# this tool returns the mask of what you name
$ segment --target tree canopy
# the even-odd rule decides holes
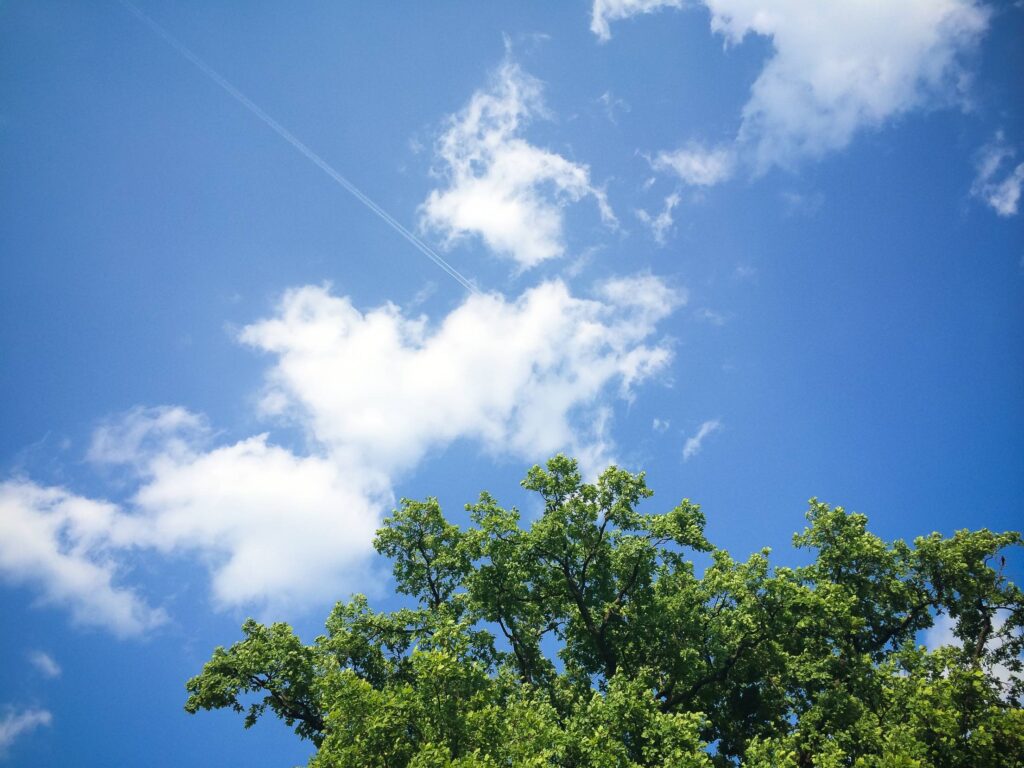
[[[229,708],[244,713],[247,728],[268,710],[316,746],[310,767],[577,766],[581,768],[750,766],[761,768],[949,768],[1024,765],[1023,592],[1005,576],[1005,548],[1022,543],[1018,532],[967,531],[887,542],[868,531],[866,517],[811,499],[807,527],[793,538],[796,547],[809,551],[809,565],[773,567],[767,548],[740,562],[705,539],[705,517],[688,499],[661,515],[640,512],[641,502],[652,495],[643,477],[611,466],[595,483],[584,482],[574,460],[558,456],[530,470],[522,485],[543,499],[543,512],[530,522],[485,492],[468,509],[471,524],[464,529],[446,519],[436,499],[403,500],[376,535],[375,548],[392,561],[396,590],[409,597],[409,608],[375,613],[362,595],[334,607],[322,636],[305,645],[286,624],[244,623],[242,641],[215,650],[199,675],[188,681],[186,710]],[[929,651],[918,637],[942,616],[951,623],[954,641]]]

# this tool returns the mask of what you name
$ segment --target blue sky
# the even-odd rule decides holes
[[[689,496],[706,510],[710,539],[741,556],[769,544],[778,563],[794,561],[789,543],[811,495],[868,514],[877,533],[894,538],[968,527],[1019,528],[1024,484],[1024,234],[1019,213],[1024,171],[1024,8],[970,0],[805,4],[792,0],[604,0],[558,3],[138,3],[139,10],[211,68],[204,72],[121,3],[11,2],[0,5],[0,561],[0,760],[15,766],[195,765],[303,763],[311,750],[274,722],[244,732],[231,713],[186,716],[183,685],[218,644],[232,643],[245,616],[286,620],[312,639],[334,600],[363,591],[381,608],[393,607],[387,570],[370,549],[373,530],[398,498],[436,495],[454,516],[484,488],[529,512],[533,503],[517,486],[528,467],[560,450],[576,454],[591,473],[611,462],[647,472],[658,506]],[[476,287],[470,292],[214,81],[216,71]]]

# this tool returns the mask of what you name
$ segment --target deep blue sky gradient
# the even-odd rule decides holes
[[[593,248],[584,273],[568,279],[582,290],[604,276],[645,270],[689,291],[690,300],[662,329],[676,341],[671,374],[642,384],[632,402],[615,405],[613,433],[621,462],[647,471],[659,505],[691,497],[706,510],[710,538],[741,556],[770,544],[779,563],[795,560],[789,543],[811,495],[869,514],[874,531],[891,538],[969,527],[1020,528],[1024,481],[1024,239],[1020,217],[1002,218],[970,195],[976,151],[997,131],[1024,143],[1024,12],[1002,7],[972,64],[972,109],[921,109],[859,134],[848,148],[802,166],[683,195],[673,236],[659,248],[632,213],[638,207],[656,212],[675,183],[652,172],[644,156],[695,138],[728,140],[770,46],[758,38],[726,51],[701,11],[660,14],[617,24],[610,44],[595,42],[587,2],[494,4],[178,3],[150,1],[140,6],[406,225],[415,226],[418,206],[436,184],[431,147],[447,116],[461,108],[510,50],[523,69],[543,81],[552,119],[530,125],[527,138],[588,166],[622,221],[623,232],[605,230],[589,201],[567,211],[569,256],[520,275],[471,238],[444,255],[484,288],[514,296]],[[327,283],[365,310],[389,300],[406,307],[426,285],[434,290],[419,308],[435,322],[464,299],[464,291],[116,3],[6,2],[0,13],[0,472],[120,501],[132,487],[83,461],[90,434],[102,419],[136,405],[179,404],[206,415],[225,442],[266,430],[252,407],[269,361],[234,340],[238,328],[268,315],[286,287]],[[53,711],[54,723],[16,741],[5,761],[21,767],[286,765],[303,762],[310,748],[270,721],[245,734],[233,714],[185,715],[183,685],[217,645],[233,642],[247,610],[213,610],[206,571],[197,559],[135,552],[130,582],[170,612],[173,621],[144,639],[116,640],[103,630],[75,628],[60,608],[40,606],[29,586],[1,587],[0,707],[37,705]],[[517,457],[483,455],[474,443],[457,442],[397,479],[397,496],[437,495],[454,515],[483,488],[529,509],[518,484],[529,463]],[[681,459],[684,440],[714,417],[724,425],[690,461]],[[44,680],[26,661],[32,649],[46,649],[64,668],[59,679]],[[285,617],[312,639],[331,606]],[[629,104],[610,122],[598,100],[605,91]],[[364,587],[388,608],[388,584],[380,580]],[[726,317],[719,327],[695,316],[704,307]],[[301,435],[276,432],[278,443],[301,445]],[[650,429],[653,418],[671,421],[664,434]]]

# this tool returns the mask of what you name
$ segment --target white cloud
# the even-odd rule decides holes
[[[692,142],[687,146],[671,152],[660,152],[651,163],[655,170],[673,173],[688,185],[700,187],[710,187],[727,180],[732,176],[736,159],[732,149],[727,147],[706,147]]]
[[[616,220],[603,192],[591,184],[588,166],[570,161],[556,153],[531,145],[519,135],[532,118],[545,116],[541,84],[508,59],[497,72],[489,89],[475,92],[465,108],[450,118],[448,128],[436,144],[436,153],[449,186],[444,190],[433,190],[421,207],[421,224],[442,233],[449,245],[465,236],[478,235],[492,251],[514,260],[522,270],[564,254],[563,207],[589,196],[596,200],[603,220],[612,226]]]
[[[712,29],[737,44],[749,33],[771,37],[775,50],[752,87],[751,98],[745,106],[738,141],[753,148],[755,167],[761,171],[772,165],[790,166],[804,157],[816,157],[847,146],[858,130],[881,126],[885,121],[916,109],[960,100],[963,81],[961,56],[975,46],[987,27],[988,13],[977,0],[904,0],[896,2],[850,0],[808,4],[799,0],[705,0],[712,14]]]
[[[265,434],[206,452],[157,458],[150,467],[150,475],[133,499],[139,525],[133,535],[133,543],[166,552],[193,551],[200,553],[212,572],[212,592],[217,605],[267,604],[273,607],[303,607],[339,597],[359,587],[358,578],[364,574],[372,551],[371,542],[389,497],[371,485],[363,467],[347,467],[322,456],[297,456],[282,448],[268,444]]]
[[[406,317],[392,304],[362,313],[347,299],[313,286],[287,292],[275,317],[244,329],[241,340],[278,356],[269,376],[269,400],[277,409],[285,402],[319,444],[346,463],[377,468],[387,475],[415,466],[429,450],[461,438],[478,439],[487,450],[535,459],[558,449],[587,450],[587,440],[573,424],[590,423],[608,387],[617,382],[621,396],[628,396],[631,386],[668,364],[671,352],[665,343],[646,344],[657,323],[685,299],[650,274],[608,281],[598,287],[596,299],[574,298],[561,281],[545,282],[512,301],[494,294],[470,296],[433,329],[423,317]]]
[[[205,554],[213,571],[213,593],[220,604],[321,600],[335,597],[364,573],[374,533],[391,498],[391,485],[400,473],[414,469],[429,453],[459,439],[477,440],[489,451],[537,460],[563,448],[576,453],[584,465],[597,467],[610,460],[608,389],[628,398],[634,385],[667,365],[672,352],[664,342],[647,343],[659,322],[684,300],[684,295],[649,274],[607,280],[596,288],[594,299],[574,298],[562,282],[546,282],[511,301],[495,294],[470,296],[434,328],[424,317],[407,317],[392,303],[361,313],[349,299],[310,285],[286,293],[273,316],[242,329],[241,341],[276,357],[269,371],[263,407],[305,429],[314,453],[304,458],[270,445],[264,435],[212,450],[166,452],[150,462],[147,479],[132,501],[145,530],[134,542],[168,551],[191,549]],[[137,426],[126,433],[149,432]]]
[[[635,212],[638,219],[650,228],[653,237],[659,245],[664,245],[667,239],[667,235],[674,223],[672,212],[678,205],[681,199],[679,193],[674,193],[666,197],[662,211],[654,217],[642,209]]]
[[[971,189],[971,194],[979,198],[995,210],[998,215],[1005,217],[1017,215],[1024,177],[1024,162],[1013,165],[1012,161],[1017,151],[1006,143],[1003,132],[998,132],[993,140],[984,146],[978,153],[976,165],[976,177]]]
[[[157,453],[147,466],[146,479],[132,501],[137,528],[131,542],[169,552],[190,550],[202,553],[212,571],[214,596],[220,605],[306,603],[335,598],[366,574],[372,538],[391,499],[391,486],[399,473],[411,470],[431,452],[459,439],[476,439],[489,451],[537,460],[564,448],[577,454],[584,465],[598,467],[610,459],[608,388],[628,398],[634,385],[667,365],[671,353],[666,343],[646,343],[660,321],[683,300],[682,294],[647,274],[602,282],[594,299],[574,298],[562,282],[543,283],[512,302],[494,294],[471,296],[433,328],[424,317],[407,317],[391,303],[364,313],[325,288],[308,286],[286,293],[273,316],[243,329],[240,340],[274,356],[263,406],[306,430],[313,454],[299,457],[260,436],[211,450],[182,450],[174,433],[166,436],[178,449]],[[150,433],[139,424],[125,433]]]
[[[48,654],[39,650],[29,653],[29,659],[32,665],[44,676],[48,678],[55,678],[60,676],[62,671],[57,662]]]
[[[164,619],[130,591],[115,586],[116,558],[135,548],[171,555],[195,553],[211,573],[213,600],[220,606],[253,605],[302,608],[366,586],[374,533],[393,498],[392,487],[400,473],[414,469],[428,454],[458,439],[474,440],[493,453],[539,460],[559,450],[572,451],[590,474],[612,460],[611,397],[631,398],[635,385],[664,368],[672,357],[668,342],[652,340],[659,322],[686,300],[684,294],[647,273],[608,280],[596,286],[592,299],[574,297],[562,281],[545,282],[512,301],[495,294],[469,296],[436,326],[388,304],[364,313],[325,288],[308,286],[287,292],[273,316],[242,329],[240,340],[275,357],[268,374],[263,408],[306,431],[309,446],[304,456],[272,444],[266,434],[214,447],[205,419],[180,407],[136,408],[105,422],[96,432],[88,455],[95,463],[125,466],[138,487],[122,507],[18,480],[0,484],[0,574],[37,586],[48,600],[68,606],[78,621],[106,626],[121,634],[138,633]]]
[[[663,433],[669,429],[670,425],[670,421],[666,419],[662,419],[655,417],[652,422],[652,429],[656,432]]]
[[[619,20],[643,13],[649,13],[665,8],[681,8],[685,5],[684,0],[594,0],[592,9],[591,30],[601,41],[606,41],[611,38],[610,22]]]
[[[757,173],[774,166],[793,167],[800,161],[845,148],[859,131],[876,127],[914,110],[962,102],[965,77],[961,59],[974,48],[988,26],[989,12],[979,0],[871,0],[838,0],[811,3],[801,0],[701,0],[710,13],[711,29],[724,37],[728,44],[740,44],[748,34],[770,38],[773,50],[752,87],[750,97],[743,109],[736,149]],[[682,7],[682,3],[611,3],[595,0],[593,30],[602,38],[607,36],[607,20],[666,7]]]
[[[24,480],[0,482],[0,575],[13,583],[34,586],[41,591],[43,602],[69,607],[75,623],[106,627],[123,636],[139,634],[165,621],[163,611],[151,608],[132,590],[114,585],[118,568],[111,556],[123,518],[115,505],[90,500],[57,488],[44,488]]]
[[[342,596],[366,573],[372,537],[391,498],[387,488],[364,467],[352,467],[322,455],[299,456],[271,444],[264,434],[209,450],[202,448],[206,432],[197,437],[191,428],[202,419],[177,406],[132,410],[101,427],[93,444],[104,446],[104,459],[132,466],[139,487],[125,508],[24,482],[0,484],[0,571],[15,581],[32,583],[43,591],[45,601],[66,605],[77,622],[103,626],[120,635],[135,635],[164,621],[164,612],[148,608],[132,591],[112,586],[118,559],[131,549],[146,548],[169,554],[196,552],[211,572],[213,600],[221,607],[246,604],[298,608]],[[52,661],[38,653],[31,660],[45,673]],[[178,432],[168,426],[167,413],[181,413]],[[130,455],[130,445],[141,446],[138,456]],[[128,442],[121,446],[114,436],[123,434]]]
[[[52,722],[52,715],[49,711],[41,709],[31,709],[20,712],[9,711],[0,720],[0,756],[6,751],[18,737],[41,726],[49,726]]]
[[[684,461],[688,460],[701,451],[703,442],[707,437],[721,428],[721,424],[718,419],[705,421],[701,424],[696,434],[686,440],[683,451],[683,455]]]

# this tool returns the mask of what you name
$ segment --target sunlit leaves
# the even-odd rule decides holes
[[[811,500],[807,527],[793,541],[814,554],[813,562],[797,568],[773,567],[768,549],[740,561],[706,541],[701,509],[686,499],[665,514],[642,511],[651,495],[643,476],[611,467],[593,483],[584,482],[574,460],[559,456],[529,472],[523,486],[543,498],[544,512],[529,525],[486,492],[467,508],[471,525],[464,530],[445,518],[436,499],[402,502],[377,535],[376,548],[392,560],[397,590],[418,602],[415,607],[377,614],[360,595],[331,612],[324,635],[305,646],[286,625],[245,622],[243,641],[217,651],[189,687],[188,711],[228,707],[244,713],[247,727],[268,709],[317,745],[313,767],[572,766],[580,768],[682,766],[976,768],[1024,763],[1024,719],[1021,708],[1022,593],[1006,576],[1005,553],[1021,536],[984,530],[887,543],[868,530],[866,517]],[[950,618],[949,638],[932,650],[917,644],[919,633],[933,627],[938,616]],[[710,559],[698,574],[692,553],[709,551]]]

